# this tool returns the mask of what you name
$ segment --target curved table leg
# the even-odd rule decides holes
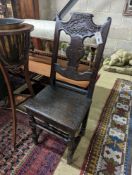
[[[8,73],[2,64],[0,62],[0,69],[4,78],[7,88],[10,101],[12,111],[13,121],[13,129],[12,127],[13,131],[13,146],[15,149],[16,141],[16,113],[15,106],[15,102],[13,94],[13,90],[12,90],[9,78]]]

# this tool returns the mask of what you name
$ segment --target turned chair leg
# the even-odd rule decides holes
[[[0,69],[4,78],[7,88],[10,101],[11,108],[12,110],[13,124],[13,146],[15,150],[16,140],[16,126],[17,128],[16,121],[16,113],[15,106],[15,102],[13,94],[13,90],[12,90],[9,78],[8,73],[2,64],[0,64]]]
[[[29,121],[32,131],[32,136],[33,140],[36,145],[38,144],[38,137],[36,129],[36,122],[33,115],[29,113],[28,112],[29,116]]]
[[[32,95],[33,97],[34,93],[30,79],[28,66],[28,62],[26,62],[25,66],[24,64],[24,69],[25,79],[29,90],[31,95]]]

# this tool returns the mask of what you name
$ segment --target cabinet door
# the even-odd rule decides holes
[[[39,7],[38,0],[19,0],[15,1],[17,0],[12,0],[12,4],[14,13],[14,16],[18,18],[26,18],[35,19],[39,19]]]

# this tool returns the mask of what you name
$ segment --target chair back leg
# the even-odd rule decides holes
[[[28,115],[29,113],[29,123],[31,127],[32,131],[32,138],[35,144],[37,145],[38,143],[38,137],[36,129],[36,122],[34,118],[33,113],[32,115],[29,111]]]
[[[28,65],[28,60],[24,66],[24,69],[25,79],[29,90],[31,95],[32,95],[33,97],[34,93],[30,79]]]

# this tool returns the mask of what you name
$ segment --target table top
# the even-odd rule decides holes
[[[22,23],[23,24],[19,24],[19,27],[15,29],[11,29],[9,30],[10,29],[6,30],[0,30],[0,35],[7,35],[18,34],[22,32],[31,31],[34,29],[34,26],[30,24]]]

